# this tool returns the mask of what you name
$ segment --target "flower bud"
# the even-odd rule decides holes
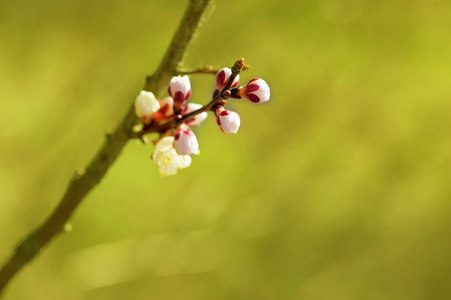
[[[159,169],[160,175],[162,176],[175,175],[179,169],[190,167],[191,162],[191,157],[188,155],[179,155],[176,151],[173,146],[174,142],[174,137],[168,136],[163,138],[157,143],[154,151],[151,157],[157,164]]]
[[[196,115],[190,118],[185,120],[184,123],[191,127],[199,126],[203,121],[207,118],[208,114],[207,112],[203,112],[201,113]],[[202,107],[202,105],[194,103],[188,103],[184,108],[182,114],[185,115]]]
[[[223,132],[227,134],[235,134],[238,130],[240,126],[240,117],[238,113],[228,110],[225,109],[221,107],[216,111],[217,119],[217,123],[220,127]]]
[[[160,109],[160,105],[158,101],[152,92],[144,91],[143,89],[137,97],[134,104],[135,112],[137,116],[141,119],[143,123],[147,124],[150,123],[154,113]]]
[[[226,67],[218,71],[216,75],[216,89],[220,91],[224,88],[228,81],[232,73],[231,69]],[[234,80],[231,86],[231,88],[237,86],[239,81],[239,75],[237,75]]]
[[[173,76],[169,84],[169,88],[168,91],[171,97],[173,98],[174,102],[174,106],[178,108],[182,108],[182,107],[186,101],[191,95],[191,87],[189,77],[186,75],[182,76]]]
[[[199,151],[199,147],[197,139],[195,135],[191,129],[187,125],[183,123],[178,127],[176,132],[174,136],[174,147],[176,151],[179,155],[188,155],[197,154]]]
[[[239,95],[243,98],[245,98],[255,103],[260,103],[268,101],[270,97],[270,89],[268,85],[263,79],[259,78],[253,78],[248,84],[244,86],[239,88]]]
[[[167,119],[172,118],[174,114],[173,109],[173,101],[172,97],[169,96],[159,100],[158,101],[160,105],[160,109],[154,114],[154,118],[158,120],[159,119]]]

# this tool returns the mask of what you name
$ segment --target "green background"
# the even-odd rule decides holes
[[[5,294],[5,299],[313,299],[451,299],[451,217],[451,130],[451,2],[445,0],[377,1],[364,0],[246,1],[217,1],[215,10],[189,52],[186,66],[230,66],[241,56],[253,67],[241,75],[243,84],[256,75],[265,79],[271,87],[271,101],[257,106],[246,101],[230,101],[228,107],[241,113],[241,127],[236,135],[225,135],[218,129],[212,116],[196,131],[202,154],[193,158],[192,166],[173,177],[160,178],[155,164],[149,159],[153,146],[131,141],[98,187],[85,200],[71,221],[72,231],[57,238],[12,281]],[[115,127],[143,85],[145,76],[151,74],[159,63],[184,11],[186,0],[130,1],[47,0],[43,1],[0,1],[0,260],[6,259],[20,239],[44,220],[54,208],[73,172],[87,163],[102,143],[105,133]],[[214,84],[211,74],[192,77],[193,103],[208,103]]]

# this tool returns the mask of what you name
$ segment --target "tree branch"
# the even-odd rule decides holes
[[[63,231],[65,225],[83,199],[101,180],[114,162],[129,139],[133,137],[132,127],[139,121],[135,114],[133,104],[113,133],[107,135],[106,141],[86,168],[78,170],[71,179],[65,192],[58,205],[49,217],[39,226],[24,238],[12,255],[6,262],[0,271],[0,295],[8,283],[14,276],[19,271],[39,253],[45,245],[51,241],[57,234]],[[213,0],[190,0],[189,4],[170,45],[158,68],[153,75],[147,78],[143,89],[159,94],[168,83],[172,75],[176,74],[176,69],[183,64],[188,48],[197,32],[208,16]]]

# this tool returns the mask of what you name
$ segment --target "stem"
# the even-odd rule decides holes
[[[213,106],[217,104],[219,100],[223,99],[220,94],[219,92],[209,103],[200,108],[185,115],[183,115],[182,119],[178,122],[183,122],[183,121],[192,117],[203,112],[211,110]]]
[[[40,252],[44,246],[50,242],[57,234],[63,231],[64,226],[86,195],[100,182],[119,155],[129,139],[134,137],[132,128],[139,121],[135,114],[133,104],[112,134],[107,135],[106,141],[87,167],[76,172],[70,181],[64,194],[56,208],[44,222],[24,238],[12,255],[0,270],[0,296],[5,287],[14,276],[18,272]],[[197,30],[202,26],[207,17],[207,8],[212,7],[213,0],[190,0],[189,4],[179,26],[167,51],[158,68],[152,76],[147,78],[144,89],[153,91],[155,94],[159,94],[167,84],[171,76],[176,73],[176,68],[183,64],[188,48],[196,34]]]
[[[215,74],[220,70],[218,69],[214,69],[213,66],[209,65],[206,66],[197,68],[183,68],[181,67],[176,69],[176,75],[181,75],[200,74]],[[246,63],[243,67],[242,71],[250,69],[251,66],[247,64]]]
[[[229,98],[230,94],[228,95],[227,96],[225,92],[229,90],[235,79],[240,73],[244,68],[244,58],[239,58],[241,59],[237,60],[231,70],[233,72],[232,73],[228,80],[226,84],[220,93],[217,93],[215,96],[209,103],[202,107],[183,116],[181,120],[178,122],[183,122],[183,121],[203,112],[211,110],[215,105],[219,103],[220,100]]]
[[[231,69],[231,76],[230,76],[228,81],[220,93],[222,95],[223,95],[225,91],[229,90],[235,79],[240,73],[243,69],[244,65],[244,58],[240,58],[240,59],[236,61],[234,65]]]
[[[181,67],[176,70],[177,75],[181,75],[198,74],[215,74],[219,71],[217,70],[215,70],[212,65],[207,65],[207,66],[196,68],[183,68]]]

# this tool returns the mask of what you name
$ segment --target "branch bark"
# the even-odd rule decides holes
[[[56,208],[44,222],[24,238],[12,255],[6,262],[0,271],[0,296],[13,276],[29,262],[59,233],[63,231],[65,225],[87,194],[100,182],[119,155],[129,139],[133,138],[132,128],[138,121],[132,104],[128,111],[113,133],[107,135],[106,141],[86,168],[78,170],[71,179],[64,194]],[[177,68],[183,64],[187,51],[197,32],[208,16],[213,0],[190,0],[189,4],[169,47],[158,68],[153,75],[147,78],[143,89],[159,94],[168,83],[172,75],[177,73]]]

